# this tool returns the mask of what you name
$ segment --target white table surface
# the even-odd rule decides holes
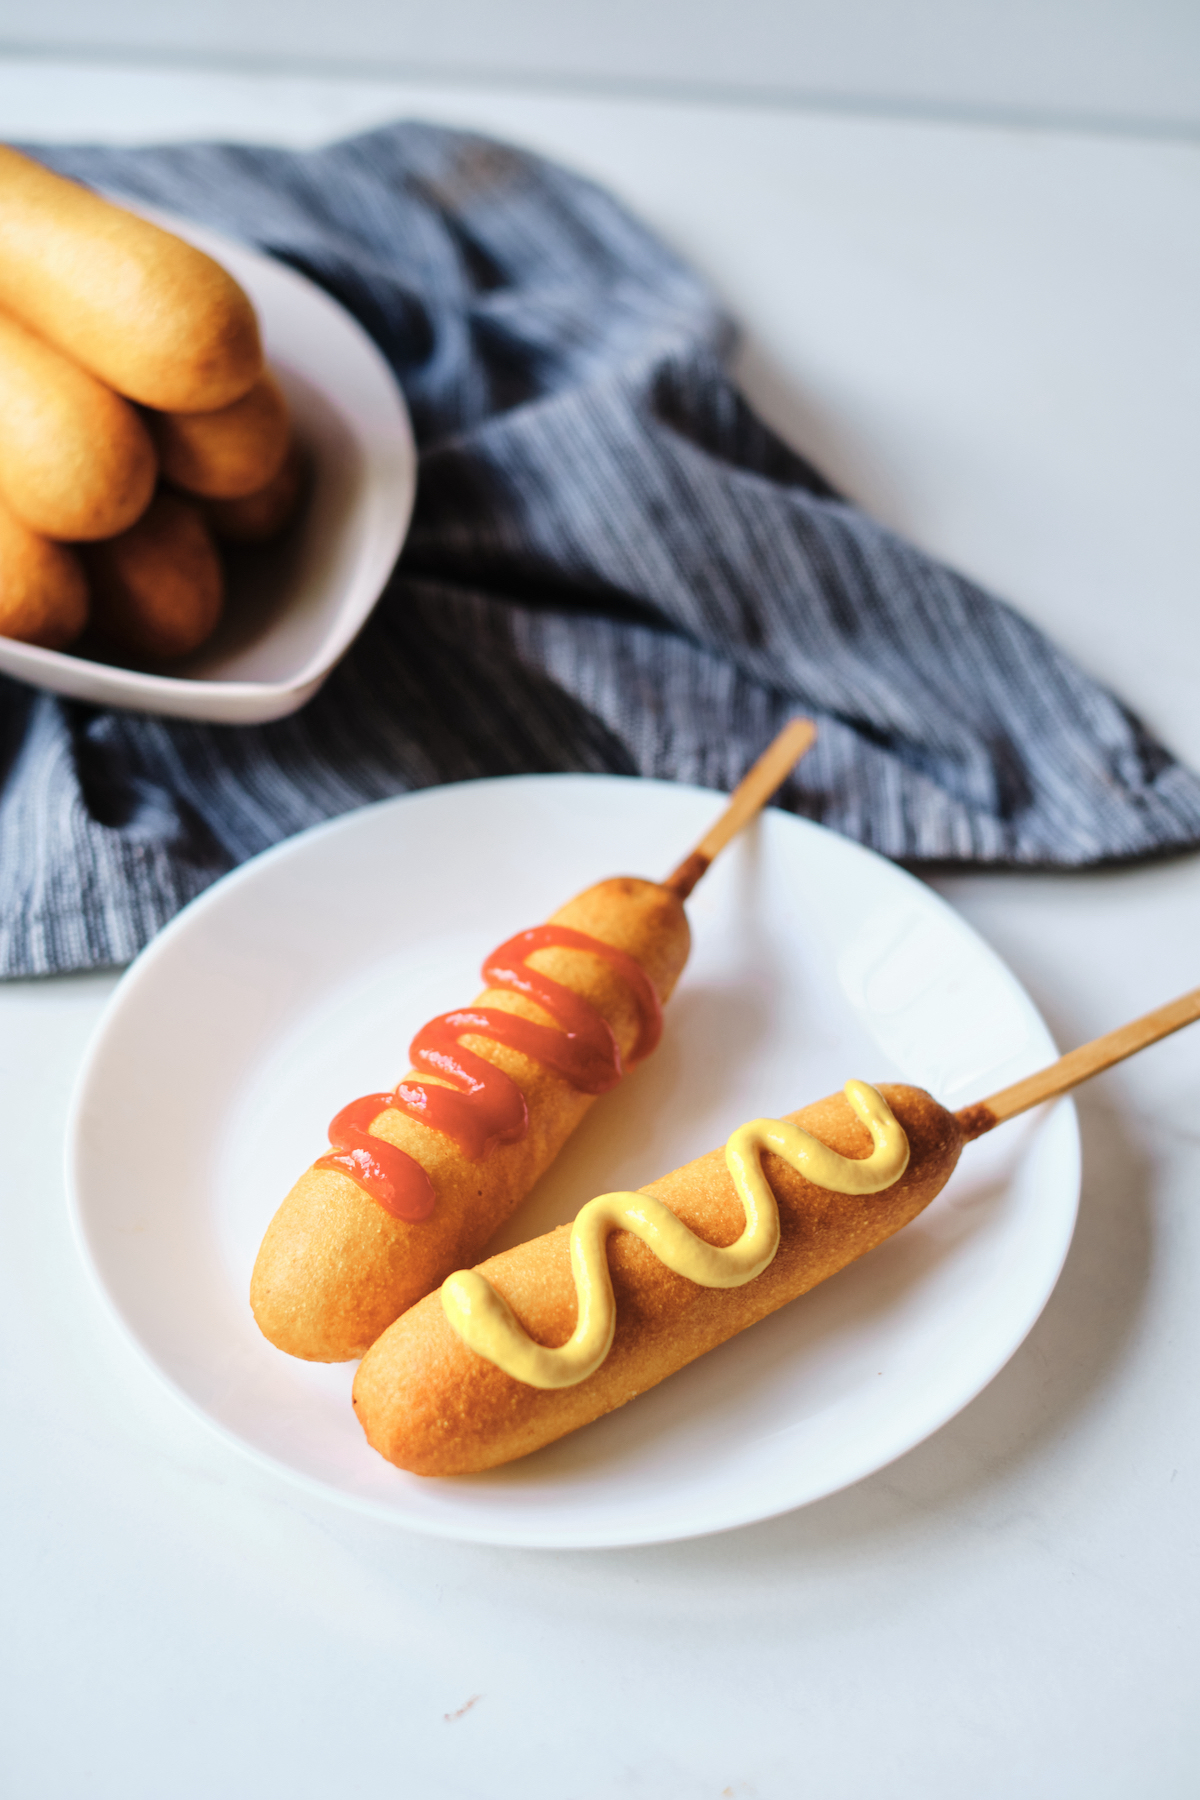
[[[1200,1363],[1200,1029],[1159,1046],[1081,1094],[1085,1173],[1081,1222],[1063,1278],[1031,1337],[985,1394],[925,1445],[851,1491],[762,1526],[670,1548],[590,1554],[503,1552],[414,1538],[308,1497],[248,1463],[179,1409],[118,1340],[91,1293],[68,1232],[60,1168],[64,1116],[77,1065],[116,978],[105,973],[0,988],[0,1303],[4,1644],[0,1792],[25,1800],[376,1796],[823,1800],[1187,1797],[1198,1791],[1195,1371]],[[761,408],[866,506],[1014,600],[1127,699],[1191,766],[1200,766],[1200,360],[1200,149],[1196,145],[757,109],[16,62],[0,63],[0,136],[31,139],[232,136],[307,144],[406,112],[481,126],[550,152],[608,181],[711,274],[749,330],[742,375]],[[1066,1047],[1197,984],[1200,858],[1073,876],[959,875],[936,884],[1011,962]]]

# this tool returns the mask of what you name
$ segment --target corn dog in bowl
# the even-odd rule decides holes
[[[0,311],[13,320],[7,335],[14,382],[63,363],[76,372],[53,389],[62,416],[82,420],[115,408],[110,461],[85,496],[33,458],[0,480],[11,510],[37,513],[23,521],[42,534],[68,528],[91,540],[135,528],[160,476],[159,491],[191,496],[203,507],[226,574],[224,610],[204,641],[188,648],[188,636],[135,628],[116,641],[102,631],[67,644],[0,635],[0,672],[77,700],[233,724],[261,722],[293,711],[314,693],[369,616],[403,544],[415,490],[415,454],[406,409],[389,367],[367,335],[335,301],[293,270],[196,223],[114,197],[109,201],[1,147],[0,163],[13,178],[0,198],[0,225],[13,214],[0,241]],[[106,279],[84,282],[79,305],[78,256]],[[42,348],[27,356],[21,332]],[[167,645],[165,662],[144,645]]]

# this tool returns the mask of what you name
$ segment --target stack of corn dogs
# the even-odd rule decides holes
[[[252,303],[226,270],[193,246],[0,145],[0,634],[56,650],[72,645],[86,629],[100,652],[131,663],[163,663],[195,651],[221,618],[226,583],[216,540],[265,541],[283,529],[299,500],[304,470],[280,387],[265,364]]]

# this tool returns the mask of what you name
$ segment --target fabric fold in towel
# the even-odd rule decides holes
[[[309,153],[227,146],[35,151],[62,172],[194,218],[254,243],[325,286],[374,336],[403,385],[422,452],[417,510],[402,560],[366,630],[316,698],[294,718],[246,729],[98,711],[0,680],[0,972],[11,976],[121,963],[216,876],[287,835],[368,801],[462,778],[558,769],[631,773],[730,788],[788,715],[806,710],[819,721],[820,741],[784,790],[780,802],[899,860],[1063,868],[1179,850],[1200,843],[1200,785],[1123,708],[1017,613],[866,517],[753,417],[724,371],[732,332],[703,283],[606,193],[560,168],[476,136],[407,123]]]

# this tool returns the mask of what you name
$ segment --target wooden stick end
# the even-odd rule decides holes
[[[662,885],[676,894],[681,901],[685,901],[710,866],[712,859],[699,850],[695,850],[666,878]]]

